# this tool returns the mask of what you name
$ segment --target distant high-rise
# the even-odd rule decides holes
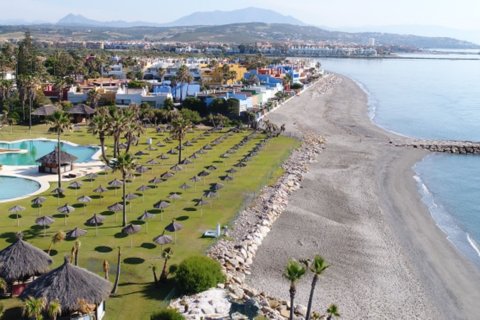
[[[375,47],[375,41],[376,43],[375,38],[369,38],[368,41],[368,45],[373,47],[374,45]]]

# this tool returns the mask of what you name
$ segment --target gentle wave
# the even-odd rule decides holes
[[[479,257],[480,257],[480,252],[479,245],[475,240],[471,238],[469,234],[467,232],[467,239],[472,248],[475,250]]]

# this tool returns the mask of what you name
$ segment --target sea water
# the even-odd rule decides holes
[[[327,70],[346,75],[359,83],[369,95],[369,112],[373,121],[382,128],[399,134],[418,138],[480,141],[480,60],[400,59],[321,59],[322,65]],[[431,154],[415,165],[416,180],[423,200],[430,210],[433,218],[449,240],[464,254],[480,266],[480,156],[468,156],[444,154]],[[479,58],[478,54],[472,55],[465,58]],[[453,56],[446,55],[437,57],[448,58]]]

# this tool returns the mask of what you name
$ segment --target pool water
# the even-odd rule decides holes
[[[4,176],[0,176],[0,201],[5,200],[11,199],[19,197],[30,194],[36,191],[40,188],[40,184],[35,181],[27,179],[14,177]]]
[[[27,140],[23,141],[10,143],[0,143],[0,149],[19,150],[17,149],[27,150],[27,153],[6,153],[0,154],[0,164],[5,165],[37,165],[36,160],[53,151],[57,144],[57,142],[48,140]],[[73,146],[69,144],[61,143],[61,149],[66,152],[72,154],[78,158],[75,162],[79,163],[84,162],[88,162],[92,160],[92,156],[98,151],[98,147]]]

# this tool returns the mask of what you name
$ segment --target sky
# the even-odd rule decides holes
[[[290,15],[308,24],[319,26],[336,27],[382,26],[393,25],[426,25],[468,30],[480,30],[480,0],[326,0],[234,0],[179,0],[175,1],[155,0],[39,0],[0,0],[0,20],[19,19],[29,21],[38,21],[55,22],[69,13],[80,14],[92,19],[106,21],[110,20],[143,21],[162,23],[172,21],[180,17],[197,11],[228,10],[238,9],[252,6],[271,9],[283,14]]]

